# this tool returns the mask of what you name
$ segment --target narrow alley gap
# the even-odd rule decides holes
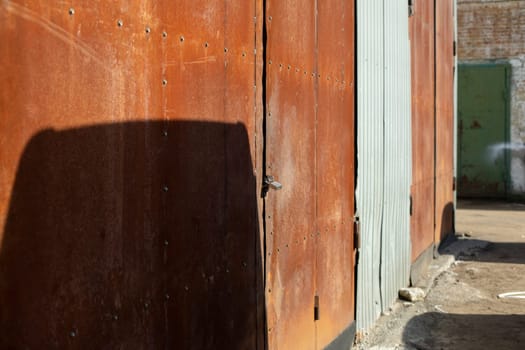
[[[510,292],[525,292],[525,217],[525,204],[503,202],[462,200],[458,202],[456,225],[456,240],[440,252],[443,258],[435,261],[444,264],[453,264],[438,276],[424,301],[413,303],[398,301],[389,312],[384,315],[370,332],[355,348],[360,349],[421,349],[425,350],[442,349],[525,349],[525,299],[498,298],[498,295]],[[452,255],[454,259],[442,259]]]

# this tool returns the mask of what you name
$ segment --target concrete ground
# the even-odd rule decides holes
[[[525,292],[525,204],[518,204],[484,201],[459,201],[456,219],[457,240],[445,249],[438,265],[445,266],[444,271],[434,280],[425,300],[413,303],[399,301],[387,315],[382,316],[376,325],[361,342],[355,345],[354,349],[466,349],[525,349],[525,299],[497,298],[500,294],[508,292]]]

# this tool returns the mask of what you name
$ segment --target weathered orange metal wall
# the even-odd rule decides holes
[[[436,0],[436,7],[436,193],[435,222],[435,238],[436,245],[448,234],[453,233],[454,201],[454,106],[454,55],[453,51],[454,35],[454,0]]]
[[[410,20],[412,60],[412,112],[413,169],[411,237],[412,241],[412,261],[416,260],[424,251],[434,243],[438,244],[445,235],[453,231],[453,215],[454,207],[453,180],[454,116],[453,112],[454,100],[453,76],[454,62],[453,50],[454,32],[453,0],[430,0],[414,2],[414,12]]]
[[[268,35],[267,58],[267,156],[266,171],[284,185],[281,191],[268,193],[266,209],[266,255],[267,276],[266,281],[268,336],[269,349],[313,349],[315,344],[315,323],[313,317],[313,307],[315,292],[316,219],[315,188],[316,184],[315,165],[316,74],[315,9],[314,2],[303,0],[290,1],[268,1],[266,18]]]
[[[153,1],[125,2],[79,1],[71,5],[26,1],[4,1],[0,6],[0,264],[0,348],[8,348],[280,348],[322,348],[352,326],[354,311],[354,249],[353,244],[354,178],[354,4],[345,0],[332,0],[319,4],[304,0],[267,1],[267,59],[266,174],[274,174],[285,188],[266,197],[266,234],[264,238],[260,191],[263,172],[263,1]],[[318,321],[313,319],[316,296],[319,301]]]
[[[353,238],[354,190],[354,89],[354,3],[342,0],[318,2],[303,0],[267,1],[268,50],[267,55],[267,156],[266,173],[275,177],[283,186],[282,191],[269,193],[266,199],[267,275],[267,290],[269,349],[310,349],[323,348],[352,325],[354,313],[354,259]],[[315,319],[314,311],[316,298],[319,306],[319,320]]]
[[[413,261],[434,242],[434,129],[434,111],[435,105],[434,90],[434,0],[414,1],[414,12],[410,19],[411,56],[412,74],[412,148],[413,170],[412,196],[411,236],[412,244],[412,257]]]
[[[355,288],[353,233],[354,193],[354,62],[355,53],[354,48],[354,1],[342,0],[318,1],[318,60],[316,153],[317,232],[316,273],[316,289],[319,300],[319,319],[316,325],[317,349],[322,349],[345,330],[349,328],[354,320]]]
[[[265,337],[263,279],[258,216],[260,147],[261,97],[261,1],[111,1],[48,2],[23,0],[0,3],[0,334],[0,348],[167,348],[180,349],[263,348]]]

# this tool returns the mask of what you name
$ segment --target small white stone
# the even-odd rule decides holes
[[[412,288],[403,288],[399,290],[399,297],[402,299],[413,302],[420,301],[424,299],[425,297],[425,292],[420,288],[414,287]]]

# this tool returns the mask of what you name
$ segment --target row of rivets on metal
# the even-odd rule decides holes
[[[281,63],[279,63],[279,70],[281,71],[285,70],[290,71],[295,71],[295,73],[303,73],[303,75],[307,76],[316,77],[320,79],[322,78],[322,74],[315,72],[309,72],[298,67],[293,67],[292,65],[288,65]],[[325,78],[328,81],[336,81],[334,82],[339,83],[342,85],[347,85],[347,82],[345,80],[341,80],[338,78],[334,78],[329,75],[326,75]],[[268,65],[272,65],[273,64],[272,60],[268,60]],[[349,82],[347,86],[353,86],[353,82]]]

